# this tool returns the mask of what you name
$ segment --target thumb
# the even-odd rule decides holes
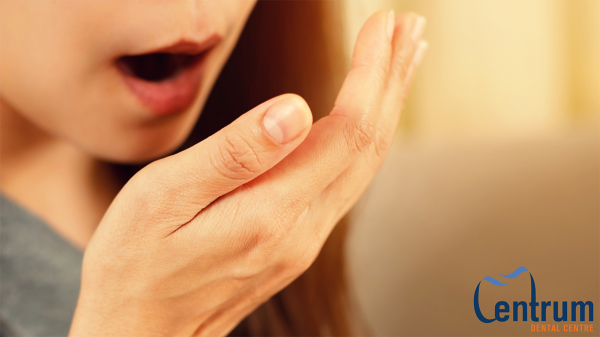
[[[299,96],[292,94],[286,94],[274,98],[256,107],[243,115],[229,125],[207,139],[184,151],[149,164],[132,179],[138,179],[136,185],[142,184],[143,196],[138,196],[146,209],[158,209],[160,214],[170,215],[166,225],[180,226],[190,220],[199,212],[216,199],[257,177],[277,164],[298,146],[306,138],[312,123],[312,115],[306,102]]]

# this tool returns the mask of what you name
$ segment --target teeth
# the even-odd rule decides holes
[[[199,55],[172,54],[165,53],[155,53],[146,55],[132,56],[128,56],[122,57],[117,60],[117,66],[124,72],[129,75],[148,81],[158,82],[168,80],[175,77],[187,67],[191,65],[198,59]]]

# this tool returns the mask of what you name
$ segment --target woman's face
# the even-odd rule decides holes
[[[119,162],[142,162],[166,154],[178,147],[188,135],[195,122],[215,80],[233,48],[256,0],[116,0],[94,1],[68,0],[1,0],[0,39],[1,43],[0,72],[0,98],[4,103],[50,134],[69,141],[96,157]]]

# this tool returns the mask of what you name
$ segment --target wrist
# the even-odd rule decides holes
[[[168,310],[164,305],[153,302],[122,298],[110,299],[105,296],[86,296],[82,294],[78,302],[70,329],[69,337],[119,336],[147,336],[152,337],[175,336],[183,336],[192,335],[194,328],[186,326],[182,315],[178,315],[175,310]]]

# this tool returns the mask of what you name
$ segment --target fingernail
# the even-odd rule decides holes
[[[282,144],[288,143],[299,136],[311,125],[312,117],[304,101],[296,97],[292,96],[281,99],[269,107],[263,118],[263,124],[266,131],[273,139]]]
[[[387,27],[387,33],[388,37],[390,40],[391,41],[393,37],[395,25],[395,15],[394,10],[391,10],[388,15],[386,29]]]
[[[419,16],[416,21],[412,31],[411,37],[414,43],[415,42],[416,43],[421,37],[423,33],[426,24],[426,20],[423,16]]]

